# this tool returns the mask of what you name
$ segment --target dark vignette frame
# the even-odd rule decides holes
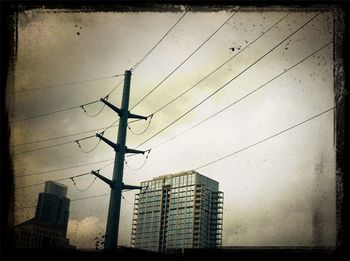
[[[346,0],[274,0],[263,0],[259,1],[247,0],[234,1],[230,0],[194,1],[128,1],[124,0],[118,1],[107,0],[99,1],[95,0],[79,1],[13,1],[0,1],[1,19],[1,96],[3,103],[1,114],[1,145],[2,149],[0,181],[1,201],[1,259],[63,259],[67,260],[80,259],[189,259],[280,259],[349,260],[349,167],[348,154],[349,108],[348,103],[349,81],[349,17],[350,3]],[[332,7],[335,15],[334,32],[335,37],[334,46],[334,100],[338,105],[334,111],[334,140],[336,148],[336,215],[337,231],[336,248],[323,248],[319,249],[306,247],[284,248],[240,248],[222,251],[212,250],[190,251],[184,255],[164,255],[142,251],[132,251],[128,249],[120,249],[116,251],[90,252],[79,251],[59,252],[54,251],[46,252],[29,251],[21,252],[13,248],[13,235],[14,213],[9,209],[13,209],[13,201],[14,195],[11,159],[9,151],[9,141],[10,131],[8,121],[8,106],[9,102],[6,98],[6,88],[13,86],[14,78],[13,72],[16,62],[17,38],[17,14],[23,11],[36,8],[59,9],[64,9],[68,12],[107,12],[120,11],[124,12],[137,11],[151,11],[155,9],[162,11],[171,11],[175,12],[179,10],[178,6],[173,5],[190,5],[194,7],[199,6],[203,11],[203,4],[213,9],[221,9],[228,5],[255,6],[259,8],[273,6],[292,6],[310,8]]]

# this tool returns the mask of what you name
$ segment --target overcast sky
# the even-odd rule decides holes
[[[162,133],[139,148],[147,150],[182,132],[259,87],[284,71],[288,71],[233,106],[188,132],[152,150],[144,167],[137,171],[124,167],[124,183],[136,185],[157,176],[193,169],[255,143],[333,107],[333,18],[333,10],[316,11],[297,9],[287,16],[292,9],[271,8],[262,10],[252,8],[239,11],[201,48],[169,78],[131,112],[143,115],[149,115],[200,80],[232,56],[239,54],[214,74],[153,117],[150,127],[142,136],[128,132],[127,147],[134,148],[197,104],[237,75],[245,71],[216,94]],[[322,245],[335,245],[335,150],[333,142],[333,110],[274,138],[196,171],[219,182],[219,189],[224,192],[223,245],[240,246],[313,245],[316,227]],[[18,120],[45,113],[81,105],[102,98],[119,83],[122,77],[112,77],[100,80],[37,90],[23,91],[53,85],[121,74],[132,67],[153,47],[184,13],[186,7],[182,6],[175,12],[102,12],[50,12],[44,9],[26,11],[18,15],[18,46],[15,73],[14,91],[21,91],[12,95],[11,120]],[[132,73],[130,107],[135,104],[160,82],[228,19],[236,9],[228,7],[220,11],[208,9],[188,12],[167,36]],[[11,124],[11,145],[53,138],[109,126],[117,119],[116,113],[106,107],[97,117],[89,117],[79,108]],[[104,196],[75,201],[77,199],[109,193],[109,187],[98,179],[87,191],[79,192],[70,179],[60,181],[68,186],[68,196],[71,200],[68,236],[77,247],[93,247],[95,237],[104,234],[109,196]],[[114,150],[102,142],[90,153],[84,153],[73,143],[21,154],[14,156],[15,177],[114,158]],[[19,187],[72,176],[98,169],[110,162],[106,161],[92,165],[16,178],[15,185]],[[32,218],[36,208],[22,208],[36,205],[38,193],[43,191],[44,184],[16,190],[16,223]],[[121,212],[119,245],[130,244],[133,202],[136,191],[123,192]],[[92,132],[49,141],[13,147],[14,153],[70,141],[96,134]],[[94,175],[75,178],[77,189],[85,189],[94,181]],[[139,155],[127,159],[129,167],[136,168],[143,164],[145,156]],[[110,95],[109,101],[120,107],[122,91],[121,86]],[[83,150],[90,150],[98,143],[97,137],[80,142]],[[249,69],[244,70],[290,35],[301,27],[302,28]],[[129,124],[133,131],[141,132],[148,126],[145,121]],[[96,114],[102,107],[101,102],[84,107],[89,114]],[[117,129],[111,127],[104,135],[116,142]],[[113,163],[100,172],[111,179],[113,169]],[[247,48],[245,47],[280,20],[280,22]],[[319,49],[318,52],[290,70],[288,69]],[[320,223],[312,222],[315,215],[321,215]]]

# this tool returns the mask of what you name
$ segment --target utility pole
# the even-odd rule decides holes
[[[127,131],[127,124],[128,118],[147,119],[147,117],[137,115],[129,113],[129,99],[130,93],[131,71],[126,69],[125,73],[124,84],[121,108],[120,109],[110,103],[104,99],[100,100],[116,112],[120,117],[117,141],[116,144],[99,134],[95,135],[112,147],[116,151],[112,180],[110,180],[101,175],[97,172],[94,171],[90,172],[108,184],[111,188],[110,199],[107,222],[105,240],[105,249],[116,249],[118,239],[119,223],[121,202],[122,190],[125,189],[142,189],[138,186],[124,185],[123,180],[124,158],[126,153],[140,153],[144,154],[144,151],[130,149],[125,146]]]

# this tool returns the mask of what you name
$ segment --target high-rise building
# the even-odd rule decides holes
[[[39,194],[35,217],[23,223],[16,225],[14,230],[15,240],[15,246],[18,248],[34,248],[38,249],[55,248],[73,248],[75,247],[69,244],[69,239],[66,238],[67,228],[69,216],[69,206],[70,200],[66,198],[67,190],[67,186],[53,181],[47,181],[45,184],[45,191]]]
[[[35,219],[36,219],[56,227],[59,230],[63,232],[64,236],[66,236],[67,229],[69,216],[69,210],[70,200],[66,197],[67,191],[67,186],[61,184],[54,181],[46,181],[45,184],[45,191],[39,194],[38,203],[36,208]]]
[[[66,197],[68,188],[67,186],[57,182],[53,181],[46,181],[45,184],[44,193],[51,194],[55,195],[61,198]]]
[[[134,213],[132,226],[131,245],[132,247],[154,251],[164,252],[178,249],[195,248],[215,248],[221,246],[222,242],[222,225],[223,193],[218,190],[219,183],[194,171],[188,171],[170,175],[166,175],[154,178],[153,180],[141,182],[141,192],[135,196]]]

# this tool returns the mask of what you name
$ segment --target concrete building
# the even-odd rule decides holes
[[[223,193],[218,190],[219,183],[194,171],[189,171],[176,174],[160,176],[149,181],[141,182],[141,192],[135,196],[134,213],[132,226],[131,245],[132,247],[154,251],[167,252],[178,249],[195,248],[216,248],[221,246],[222,242],[222,225]]]
[[[45,184],[45,188],[44,192],[40,193],[39,196],[35,215],[35,219],[39,220],[45,223],[55,227],[59,230],[63,232],[64,236],[66,236],[67,229],[69,216],[69,211],[70,199],[66,198],[67,190],[67,186],[61,184],[54,181],[46,181]]]

